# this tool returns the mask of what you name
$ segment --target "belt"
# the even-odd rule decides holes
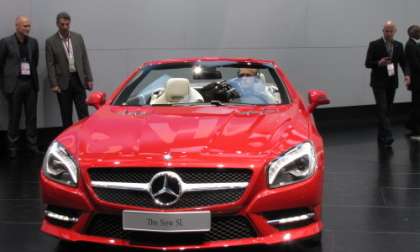
[[[31,75],[18,75],[18,79],[23,80],[31,80],[33,76]]]

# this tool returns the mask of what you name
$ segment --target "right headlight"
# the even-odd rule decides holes
[[[306,179],[310,177],[314,174],[316,167],[316,160],[315,151],[313,146],[310,142],[306,142],[296,146],[290,150],[280,156],[269,164],[267,171],[268,177],[268,186],[271,188],[275,188],[299,182]]]
[[[49,147],[45,155],[43,163],[43,172],[45,176],[54,181],[63,184],[75,187],[78,181],[78,165],[68,151],[62,145],[55,141],[49,146]]]

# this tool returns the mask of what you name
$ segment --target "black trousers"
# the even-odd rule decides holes
[[[9,149],[16,149],[20,135],[19,134],[19,129],[22,107],[23,107],[25,114],[26,133],[27,145],[37,145],[37,92],[34,90],[32,80],[28,79],[18,79],[16,84],[16,88],[13,93],[6,95],[8,103],[9,111],[8,134]]]
[[[393,135],[392,134],[390,116],[392,107],[394,100],[396,89],[394,88],[374,88],[373,91],[375,97],[378,122],[378,141],[382,143],[392,143],[393,139]]]
[[[84,87],[77,74],[72,74],[70,80],[68,89],[64,90],[57,94],[60,107],[61,114],[63,127],[66,128],[73,124],[72,115],[73,117],[73,102],[74,102],[79,120],[84,118],[88,116],[88,108],[86,102],[86,92]]]
[[[415,135],[420,135],[420,89],[415,89],[417,90],[412,90],[412,95],[411,112],[409,120],[408,125],[412,130]]]

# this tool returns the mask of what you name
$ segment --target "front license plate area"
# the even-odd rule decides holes
[[[123,230],[134,231],[152,232],[169,233],[185,233],[206,232],[210,231],[211,225],[211,216],[210,211],[184,212],[158,213],[154,212],[125,210],[122,215],[123,221]]]

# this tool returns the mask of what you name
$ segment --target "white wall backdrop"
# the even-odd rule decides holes
[[[303,95],[307,89],[318,88],[329,91],[332,102],[331,107],[373,104],[374,102],[369,85],[369,71],[364,68],[364,60],[368,42],[380,37],[383,23],[389,19],[394,20],[399,28],[397,39],[405,43],[407,39],[406,28],[413,23],[420,24],[420,1],[416,0],[298,0],[112,0],[0,0],[0,38],[14,33],[14,20],[17,15],[29,15],[33,23],[32,35],[40,41],[41,59],[39,69],[41,84],[38,106],[39,127],[53,127],[61,124],[57,99],[48,89],[46,82],[46,72],[44,50],[45,39],[56,31],[55,16],[59,11],[68,11],[72,17],[72,29],[84,35],[93,70],[96,88],[110,93],[129,72],[146,60],[177,57],[204,56],[230,56],[253,57],[277,60]],[[0,95],[0,130],[6,129],[8,116],[6,103]],[[409,100],[409,94],[401,85],[396,100],[400,102]]]

